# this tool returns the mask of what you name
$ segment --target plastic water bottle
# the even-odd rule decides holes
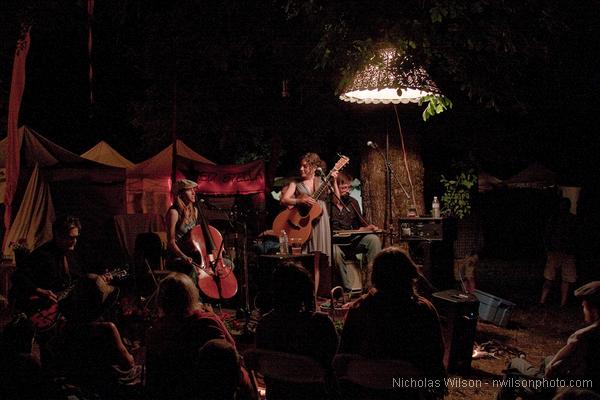
[[[288,253],[288,238],[287,234],[285,230],[281,230],[280,237],[279,235],[280,254],[285,255],[289,254]]]
[[[432,217],[435,218],[441,218],[440,205],[439,201],[436,195],[433,197],[432,208]]]

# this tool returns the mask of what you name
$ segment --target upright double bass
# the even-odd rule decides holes
[[[218,300],[231,298],[237,293],[238,287],[237,280],[233,271],[233,266],[229,264],[223,259],[224,249],[224,244],[222,235],[216,228],[208,224],[204,215],[199,208],[199,224],[190,230],[188,241],[193,250],[193,265],[198,276],[198,286],[203,294],[209,298]]]

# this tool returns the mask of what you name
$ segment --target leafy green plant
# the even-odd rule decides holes
[[[448,109],[452,109],[453,105],[452,101],[448,98],[442,95],[429,95],[424,97],[419,100],[420,107],[423,103],[428,102],[427,106],[423,112],[422,115],[423,120],[426,121],[433,116],[441,113]]]
[[[446,190],[441,198],[443,207],[442,210],[445,215],[452,216],[461,219],[469,215],[471,211],[471,189],[477,184],[477,176],[472,168],[470,170],[461,172],[451,179],[448,179],[442,174],[440,181]]]

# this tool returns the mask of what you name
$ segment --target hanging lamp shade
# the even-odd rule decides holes
[[[372,58],[373,63],[368,63],[360,70],[356,74],[342,90],[339,98],[344,101],[362,104],[418,103],[421,98],[430,95],[441,95],[441,91],[423,68],[414,64],[407,56],[401,56],[395,48],[382,48],[377,55]]]

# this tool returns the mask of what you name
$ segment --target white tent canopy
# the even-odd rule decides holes
[[[81,157],[107,165],[122,168],[131,168],[135,166],[135,164],[124,157],[106,142],[105,141],[101,141],[80,156]]]

